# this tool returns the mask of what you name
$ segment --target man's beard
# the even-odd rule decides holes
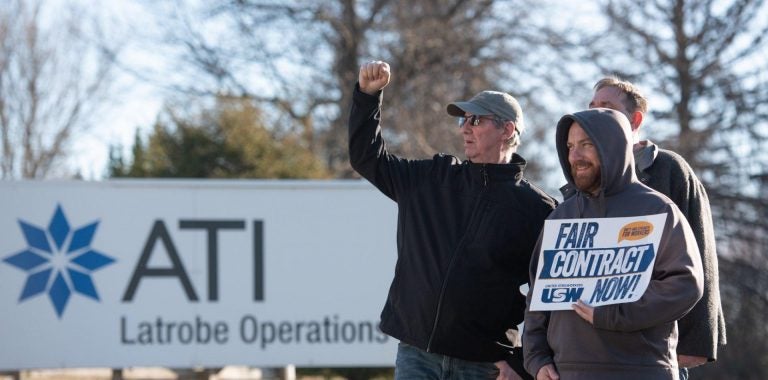
[[[589,164],[589,166],[586,171],[582,169],[580,174],[576,175],[578,171],[573,167],[580,164],[585,164],[585,162],[577,162],[571,166],[571,174],[574,180],[575,186],[580,190],[592,194],[596,192],[600,187],[601,175],[600,167]]]

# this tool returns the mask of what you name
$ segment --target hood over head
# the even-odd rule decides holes
[[[571,174],[567,145],[568,133],[573,122],[579,123],[596,147],[601,164],[601,190],[604,195],[611,195],[621,191],[628,183],[636,181],[632,144],[631,128],[628,120],[625,115],[620,112],[605,108],[594,108],[563,116],[557,124],[556,135],[556,148],[563,173],[569,184],[575,188],[574,180]]]

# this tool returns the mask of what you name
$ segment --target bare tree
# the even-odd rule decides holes
[[[608,1],[602,9],[610,22],[610,30],[624,43],[619,54],[607,54],[611,50],[593,51],[593,60],[607,72],[614,72],[644,85],[649,89],[652,100],[662,100],[652,112],[655,119],[655,135],[668,136],[664,144],[684,155],[708,186],[720,229],[724,234],[722,244],[731,238],[736,241],[751,240],[749,231],[758,226],[764,232],[768,226],[762,214],[768,205],[768,200],[760,196],[755,176],[764,175],[768,169],[768,157],[765,153],[768,121],[768,57],[760,53],[765,50],[768,27],[765,3],[761,0],[722,2],[699,0],[671,0],[662,2],[642,3],[627,1]]]
[[[83,13],[74,8],[52,10],[39,1],[9,0],[0,5],[0,124],[2,145],[0,145],[2,178],[43,178],[49,176],[60,160],[66,156],[68,143],[79,133],[87,129],[94,113],[106,99],[105,92],[108,88],[112,64],[111,55],[102,50],[94,50],[85,33],[85,18]],[[45,10],[56,13],[57,17],[45,19]],[[55,20],[47,24],[42,20]]]
[[[476,93],[487,89],[508,92],[523,100],[530,102],[536,100],[530,96],[531,83],[521,79],[533,63],[523,58],[533,41],[529,34],[529,9],[534,9],[534,5],[523,1],[512,2],[488,1],[455,1],[425,0],[391,8],[377,30],[367,41],[370,46],[378,46],[383,50],[381,54],[393,65],[394,75],[385,107],[386,125],[396,144],[396,150],[406,155],[418,157],[443,152],[458,154],[462,151],[457,125],[446,113],[446,105],[451,102],[468,99]]]
[[[451,101],[467,98],[484,89],[496,89],[525,97],[532,87],[524,80],[527,60],[521,59],[532,41],[527,15],[533,7],[530,1],[456,0],[445,1],[429,0],[407,1],[398,0],[276,1],[212,1],[195,13],[181,13],[184,2],[176,2],[170,13],[161,13],[168,26],[164,40],[180,48],[184,70],[193,68],[197,81],[175,84],[176,89],[193,94],[225,93],[248,97],[275,111],[274,126],[304,137],[308,146],[327,160],[329,166],[341,177],[352,175],[346,156],[346,118],[359,65],[365,60],[382,59],[391,62],[394,72],[393,82],[386,92],[386,133],[393,151],[412,157],[423,157],[438,152],[461,153],[453,122],[445,112],[445,105]],[[215,26],[219,34],[201,32]]]
[[[765,354],[768,350],[768,327],[765,322],[765,316],[768,311],[768,281],[764,269],[743,260],[728,260],[720,262],[720,276],[728,281],[721,281],[721,294],[726,317],[731,328],[728,333],[728,345],[719,354],[718,362],[693,369],[691,374],[692,378],[711,379],[734,379],[757,380],[765,378],[768,365],[768,358]],[[749,244],[741,247],[731,247],[735,249],[751,251],[761,249],[760,252],[765,252],[765,241],[762,246]]]
[[[343,0],[332,2],[294,1],[240,1],[220,0],[208,2],[201,8],[193,9],[188,2],[178,1],[150,4],[165,23],[163,38],[165,45],[178,48],[173,64],[186,74],[177,76],[170,84],[166,78],[148,78],[166,85],[180,93],[196,96],[227,96],[249,98],[268,111],[268,122],[275,126],[276,131],[301,136],[304,143],[319,155],[325,157],[329,166],[337,171],[346,165],[346,149],[335,141],[330,141],[329,135],[338,135],[342,115],[336,107],[342,101],[351,101],[351,88],[337,86],[339,80],[354,81],[360,42],[380,10],[389,0],[368,1],[365,17],[358,14],[360,6],[356,0]],[[217,30],[212,33],[203,33],[210,30]]]

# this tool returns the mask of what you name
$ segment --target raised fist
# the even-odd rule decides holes
[[[375,95],[389,83],[391,74],[389,64],[382,61],[371,61],[361,65],[358,78],[360,89],[363,92],[370,95]]]

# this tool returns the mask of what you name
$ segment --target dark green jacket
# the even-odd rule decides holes
[[[712,218],[707,192],[686,161],[679,155],[671,151],[662,149],[650,141],[644,141],[641,149],[635,151],[636,172],[641,182],[666,195],[676,204],[686,218],[695,236],[701,257],[705,279],[703,297],[689,313],[678,321],[680,337],[677,352],[684,355],[707,357],[709,361],[716,361],[718,346],[726,344],[726,336],[725,323],[720,298],[718,264]]]

